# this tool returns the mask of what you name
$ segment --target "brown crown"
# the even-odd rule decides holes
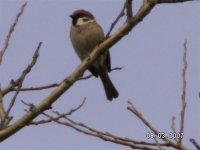
[[[73,19],[76,19],[80,17],[88,17],[92,19],[94,19],[94,16],[88,11],[81,9],[79,10],[77,10],[73,12],[74,13],[69,16]]]

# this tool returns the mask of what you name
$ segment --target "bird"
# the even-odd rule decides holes
[[[70,33],[70,37],[72,45],[74,49],[81,61],[83,61],[86,57],[90,56],[89,55],[95,47],[99,45],[105,38],[104,33],[101,27],[97,22],[94,17],[93,14],[88,11],[83,9],[81,9],[74,11],[70,16],[72,19],[72,23]],[[92,75],[96,77],[100,77],[101,80],[105,91],[106,96],[109,101],[111,101],[119,95],[117,90],[110,79],[109,75],[108,74],[111,70],[111,60],[109,51],[107,49],[107,51],[101,54],[98,59],[93,62],[93,63],[88,69],[92,74]]]

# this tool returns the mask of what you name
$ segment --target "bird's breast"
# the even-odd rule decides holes
[[[79,56],[81,60],[82,60],[89,55],[94,48],[102,41],[104,37],[103,32],[100,26],[95,23],[89,23],[91,24],[76,27],[72,26],[70,35],[73,46],[76,52]]]

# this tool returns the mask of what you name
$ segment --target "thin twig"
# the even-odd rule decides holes
[[[24,9],[27,4],[27,3],[28,2],[24,3],[21,7],[20,11],[17,15],[15,19],[13,24],[11,26],[8,34],[5,40],[4,46],[2,50],[0,52],[0,65],[3,59],[3,56],[5,53],[9,45],[10,40],[13,32],[14,31],[20,17],[23,13],[24,11]]]
[[[81,77],[77,80],[85,80],[90,78],[94,76],[91,74],[90,75],[83,77]],[[122,70],[124,68],[120,67],[116,67],[112,69],[111,68],[111,72],[117,70]]]
[[[140,119],[144,124],[145,125],[155,134],[157,135],[162,132],[159,131],[149,123],[137,109],[129,100],[128,102],[129,106],[126,108],[130,111]],[[182,149],[180,150],[184,150],[185,149],[183,145],[179,144],[177,144],[168,139],[165,135],[162,139],[161,137],[162,140],[166,142],[166,143],[172,147]]]
[[[52,83],[54,84],[44,85],[46,86],[31,87],[25,87],[18,90],[21,91],[25,92],[28,91],[33,91],[44,90],[56,87],[57,87],[62,83]],[[18,85],[17,82],[16,82],[12,80],[12,82],[10,84],[14,85],[12,86],[13,87],[9,86],[5,89],[2,90],[3,95],[7,94],[9,92],[17,91],[18,89],[17,87],[14,87]],[[85,80],[90,78],[94,76],[91,74],[90,75],[83,77],[81,77],[77,80]],[[121,67],[116,67],[112,69],[110,70],[112,71],[124,69]]]
[[[39,125],[49,123],[54,121],[55,120],[59,120],[61,118],[68,116],[82,108],[85,103],[86,99],[85,97],[84,99],[81,103],[81,104],[74,108],[73,108],[69,111],[65,113],[61,114],[57,111],[54,111],[52,110],[53,113],[57,115],[57,117],[54,117],[53,121],[52,119],[42,120],[37,121],[33,121],[28,125]],[[32,105],[25,103],[22,101],[24,104],[30,107]],[[47,115],[44,111],[42,114],[46,116]]]
[[[85,98],[82,103],[77,107],[73,109],[66,113],[60,113],[57,111],[51,111],[58,116],[54,117],[53,116],[43,112],[42,114],[48,118],[50,119],[44,120],[43,120],[31,122],[29,125],[39,125],[49,123],[53,121],[59,124],[65,125],[85,134],[93,136],[98,137],[106,141],[110,141],[116,143],[128,146],[130,146],[133,148],[143,149],[150,150],[156,150],[154,147],[153,149],[149,147],[146,146],[151,146],[155,147],[158,146],[158,143],[153,143],[142,141],[135,141],[128,138],[124,138],[111,134],[111,133],[99,131],[86,125],[82,123],[79,123],[68,118],[68,116],[77,111],[82,107],[85,102]],[[159,146],[169,146],[168,143],[159,143]],[[24,104],[30,107],[32,107],[32,104],[28,103],[22,101]],[[62,121],[64,118],[65,122],[60,121],[62,118]]]
[[[66,117],[67,116],[68,116],[82,108],[85,103],[86,99],[85,97],[84,100],[81,102],[82,103],[75,108],[73,108],[68,112],[61,115]],[[58,115],[60,113],[57,111],[51,111],[54,113]]]
[[[125,15],[125,12],[124,12],[126,8],[126,2],[125,2],[122,9],[117,17],[111,25],[109,30],[107,34],[106,35],[106,40],[110,35],[110,34],[119,20],[119,19]]]
[[[13,107],[17,97],[19,93],[22,86],[23,82],[26,77],[28,73],[30,73],[31,70],[34,66],[36,62],[38,57],[39,57],[39,51],[42,44],[42,42],[39,42],[39,43],[35,51],[31,62],[27,67],[22,73],[22,74],[16,82],[17,82],[18,86],[14,96],[11,101],[7,110],[7,114],[9,114],[12,108]]]
[[[133,0],[126,0],[126,4],[127,16],[127,20],[128,20],[132,19],[133,15],[132,8],[132,4]]]
[[[72,120],[65,116],[65,117],[63,118],[67,120],[65,122],[58,120],[50,115],[46,114],[43,114],[47,117],[51,119],[57,123],[63,125],[70,127],[76,130],[77,131],[85,134],[88,135],[100,138],[103,140],[108,141],[119,144],[129,146],[135,149],[155,150],[158,150],[155,148],[147,147],[150,146],[157,146],[156,143],[151,143],[140,141],[141,142],[131,140],[127,138],[122,138],[114,135],[107,132],[105,132],[99,131],[88,126],[82,123],[79,123]],[[166,143],[161,143],[161,146],[166,146]],[[58,113],[59,116],[62,114]]]
[[[2,92],[0,87],[0,121],[1,119],[0,124],[0,130],[6,127],[5,125],[6,125],[9,120],[9,118],[6,112],[5,113],[5,109],[3,103],[3,97]]]
[[[155,143],[156,143],[158,148],[160,149],[158,150],[165,150],[163,149],[162,148],[157,138],[155,137],[154,136]]]
[[[17,91],[15,92],[20,91],[21,91],[22,86],[20,89],[19,87],[21,83],[24,79],[26,75],[30,72],[32,68],[35,64],[38,56],[39,56],[39,53],[38,52],[42,44],[42,42],[39,42],[39,43],[36,50],[35,49],[35,53],[34,53],[32,61],[22,73],[20,77],[15,81],[12,79],[9,85],[4,89],[2,89],[2,92],[3,96],[10,92]]]
[[[176,133],[176,117],[174,115],[172,118],[172,122],[171,126],[172,132]]]
[[[191,138],[190,141],[197,149],[198,150],[200,150],[200,146],[196,141],[195,139]]]
[[[193,0],[149,0],[152,1],[156,1],[158,3],[156,4],[167,3],[177,3],[184,2],[195,1]]]
[[[160,132],[156,130],[143,116],[132,103],[133,102],[128,101],[129,107],[128,105],[127,109],[138,117],[150,130],[151,128],[151,132],[152,130],[157,136],[159,133]]]
[[[29,107],[29,110],[29,111],[33,109],[35,106],[34,104],[25,102],[26,101],[22,100],[20,101],[25,105]],[[26,113],[28,110],[26,109],[25,109]]]
[[[184,126],[185,118],[186,102],[186,87],[187,83],[186,80],[187,66],[188,66],[187,59],[187,39],[184,44],[184,51],[183,62],[184,66],[183,64],[182,77],[182,97],[181,95],[182,103],[181,117],[180,124],[180,131],[178,132],[183,133],[184,131]],[[182,140],[182,138],[179,138],[178,141],[179,144],[181,144]]]
[[[21,88],[20,91],[25,91],[23,92],[28,91],[33,91],[42,90],[49,89],[55,87],[57,87],[61,84],[57,83],[52,83],[54,84],[51,84],[44,86],[33,87]],[[13,90],[15,91],[18,89],[16,88]]]
[[[174,116],[172,117],[172,121],[171,128],[173,133],[177,133],[176,128],[176,117]],[[177,142],[178,142],[178,138],[176,137],[173,139]]]

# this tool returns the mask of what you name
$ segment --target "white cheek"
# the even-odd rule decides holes
[[[84,18],[78,18],[76,25],[80,26],[83,25],[90,23],[95,21],[96,20],[92,20],[84,21]]]
[[[83,18],[78,18],[77,23],[78,27],[79,26],[89,23],[86,21],[84,23]]]

